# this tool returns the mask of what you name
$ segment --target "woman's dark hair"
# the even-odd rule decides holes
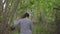
[[[22,18],[29,17],[29,14],[27,13],[25,13]]]

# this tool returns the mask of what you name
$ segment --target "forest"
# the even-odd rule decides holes
[[[13,30],[15,31],[11,31],[10,28],[12,25],[14,21],[14,20],[19,19],[20,19],[21,16],[26,12],[28,12],[30,15],[30,19],[34,21],[33,29],[32,33],[35,34],[60,34],[60,0],[0,0],[0,34],[19,34],[19,26],[15,28],[17,29]],[[18,18],[17,19],[17,17],[18,17]]]

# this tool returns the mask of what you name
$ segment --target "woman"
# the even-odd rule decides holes
[[[29,18],[29,14],[27,13],[25,13],[23,17],[21,18],[23,19],[16,20],[14,23],[12,28],[11,28],[13,31],[18,24],[20,27],[20,34],[32,34],[32,26],[33,28],[32,24],[33,25],[31,20]]]

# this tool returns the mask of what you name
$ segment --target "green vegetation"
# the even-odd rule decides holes
[[[33,34],[56,34],[56,28],[57,28],[56,21],[55,21],[56,19],[55,18],[57,18],[55,17],[56,16],[55,14],[57,14],[58,16],[60,16],[59,14],[60,12],[57,12],[57,11],[60,11],[60,0],[6,0],[2,3],[3,0],[0,0],[0,22],[2,23],[0,24],[1,26],[0,26],[0,31],[2,31],[2,32],[0,32],[1,33],[3,32],[3,34],[7,34],[8,31],[10,34],[18,34],[18,27],[16,28],[16,30],[14,30],[13,32],[10,32],[9,28],[10,29],[10,27],[13,24],[14,21],[17,17],[21,17],[27,11],[32,15],[30,15],[30,19],[33,19],[36,22],[34,23],[33,31],[32,32],[33,32]],[[6,31],[6,32],[3,32],[4,31],[3,29],[6,29],[5,31]],[[6,5],[4,9],[4,6],[6,2]],[[54,8],[59,8],[56,10]],[[7,25],[8,27],[6,28],[6,26],[5,25]],[[3,25],[1,25],[1,24],[3,24]],[[7,25],[8,24],[8,25]],[[1,27],[2,26],[2,27]],[[2,30],[3,30],[3,31]]]

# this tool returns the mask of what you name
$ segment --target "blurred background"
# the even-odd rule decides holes
[[[14,20],[19,19],[21,19],[21,16],[26,12],[28,12],[30,15],[30,19],[34,21],[33,29],[32,33],[33,31],[33,34],[59,34],[60,32],[60,0],[0,0],[0,34],[19,34],[19,28],[17,27],[14,31],[10,31],[10,28],[11,26],[14,22]]]

